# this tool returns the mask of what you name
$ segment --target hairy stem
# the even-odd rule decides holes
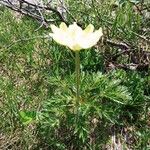
[[[80,92],[80,60],[79,51],[76,51],[75,54],[75,66],[76,80],[76,107],[75,105],[76,112],[75,110],[76,114],[76,122],[78,120],[79,114],[79,106]]]

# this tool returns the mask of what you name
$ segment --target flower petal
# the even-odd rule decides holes
[[[86,49],[90,48],[96,44],[99,40],[102,35],[103,35],[101,27],[100,29],[96,31],[93,33],[91,33],[87,35],[81,39],[79,40],[81,41],[78,41],[80,46],[84,49]]]
[[[78,26],[76,22],[75,22],[71,25],[69,25],[68,29],[68,33],[71,37],[75,39],[77,35],[78,36],[81,35],[82,31],[83,31],[81,27]]]
[[[65,32],[66,30],[67,32],[67,25],[63,22],[62,22],[59,27],[60,27],[61,30]]]
[[[64,43],[58,34],[51,34],[51,36],[54,40],[55,41],[60,44],[63,45],[64,45]]]
[[[92,33],[94,30],[94,26],[91,24],[90,24],[85,28],[84,33],[89,34],[87,33]]]
[[[89,43],[89,47],[91,47],[95,45],[96,45],[100,38],[103,34],[102,32],[102,28],[100,28],[100,29],[96,31],[93,33],[92,33]]]
[[[80,45],[76,44],[74,45],[70,45],[68,46],[71,50],[76,51],[80,51],[82,48]]]
[[[99,40],[102,35],[103,35],[102,28],[99,28],[99,30],[96,30],[93,34],[93,44],[94,42],[95,40],[95,45]]]
[[[60,29],[54,25],[52,25],[54,24],[50,25],[52,32],[55,33],[59,32]]]

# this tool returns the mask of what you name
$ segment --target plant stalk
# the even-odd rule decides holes
[[[76,104],[75,109],[76,117],[76,121],[78,121],[79,115],[79,106],[80,92],[80,58],[79,51],[76,51],[75,54],[75,66],[76,80]]]

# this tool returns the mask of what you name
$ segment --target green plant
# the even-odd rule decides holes
[[[97,124],[100,124],[103,119],[105,119],[115,124],[115,121],[119,115],[119,110],[120,105],[126,105],[131,99],[131,97],[126,88],[127,87],[120,86],[120,81],[114,80],[110,80],[108,75],[102,75],[101,73],[97,73],[92,75],[86,73],[82,73],[81,77],[80,94],[80,100],[78,106],[78,122],[76,122],[76,116],[74,110],[76,102],[76,92],[74,84],[75,82],[75,76],[73,75],[63,80],[59,77],[50,79],[51,86],[55,87],[54,95],[49,100],[44,102],[43,107],[39,115],[39,120],[42,126],[45,133],[49,130],[52,132],[47,139],[51,139],[51,136],[55,136],[56,140],[62,139],[61,143],[65,143],[66,147],[70,147],[68,146],[66,141],[70,140],[72,146],[75,145],[80,148],[82,144],[87,148],[91,146],[89,142],[91,134],[95,134],[95,130],[91,132],[91,127],[93,124],[96,129]],[[92,122],[95,120],[94,124]],[[68,134],[64,136],[63,134]],[[73,141],[76,139],[78,141]],[[77,142],[79,142],[75,144],[74,142]]]

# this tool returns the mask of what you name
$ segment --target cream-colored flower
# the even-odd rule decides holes
[[[53,33],[50,33],[50,35],[56,42],[60,44],[68,47],[72,50],[74,51],[78,51],[82,49],[86,49],[90,48],[96,44],[99,40],[102,35],[103,35],[102,30],[102,28],[101,28],[98,30],[94,31],[94,26],[91,24],[88,25],[85,30],[84,30],[75,23],[74,23],[68,27],[67,26],[65,23],[61,23],[59,27],[59,28],[54,25],[51,25],[51,28]]]

